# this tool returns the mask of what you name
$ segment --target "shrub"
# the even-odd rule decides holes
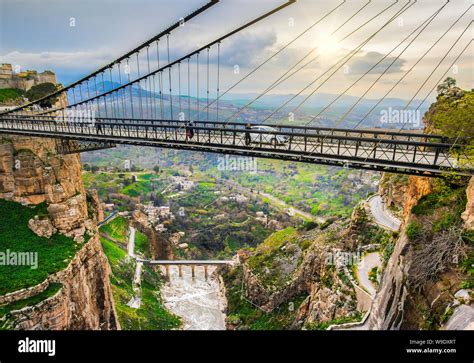
[[[31,101],[35,101],[40,99],[56,91],[56,86],[52,83],[46,82],[48,83],[42,83],[34,86],[26,92],[26,97]],[[51,107],[57,100],[57,98],[50,98],[42,101],[40,104],[41,107]]]
[[[416,221],[411,221],[408,225],[406,229],[406,234],[409,240],[413,241],[421,237],[423,230],[422,224]]]

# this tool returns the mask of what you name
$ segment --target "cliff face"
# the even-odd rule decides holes
[[[311,329],[319,324],[330,323],[338,319],[357,319],[359,314],[357,310],[357,299],[347,272],[338,256],[345,248],[343,242],[347,233],[340,226],[334,225],[323,231],[318,228],[308,231],[296,230],[291,228],[277,232],[271,236],[253,252],[240,254],[241,264],[223,273],[229,302],[228,313],[231,318],[227,321],[229,328],[241,329],[254,323],[253,317],[240,316],[241,322],[236,325],[232,317],[240,312],[234,303],[235,299],[230,291],[235,290],[235,285],[243,287],[242,293],[246,300],[251,302],[253,306],[258,306],[261,311],[275,315],[284,314],[286,322],[281,328],[300,329],[304,326]],[[294,312],[285,308],[289,304],[294,308]]]
[[[51,283],[60,283],[64,286],[53,296],[34,306],[30,306],[14,312],[10,318],[11,324],[10,329],[31,330],[111,330],[119,328],[111,295],[111,288],[109,284],[110,267],[102,251],[101,245],[98,237],[92,237],[77,254],[66,269],[50,276],[47,281]]]
[[[160,232],[156,231],[153,227],[149,222],[146,215],[140,210],[135,210],[132,214],[131,225],[146,235],[150,243],[150,252],[153,259],[159,260],[163,259],[168,260],[174,259],[171,244],[169,240],[163,236]]]
[[[470,231],[474,229],[474,178],[471,178],[471,179],[468,186],[466,190],[466,194],[467,200],[466,209],[462,216],[466,230]]]
[[[394,250],[388,262],[381,282],[379,291],[374,299],[370,316],[368,321],[369,329],[382,330],[396,329],[400,328],[403,316],[404,304],[407,294],[407,288],[406,283],[411,265],[413,261],[413,250],[405,233],[406,223],[409,218],[411,209],[420,199],[431,191],[432,187],[431,180],[426,178],[411,177],[406,185],[392,186],[392,190],[404,190],[406,193],[401,193],[393,194],[382,191],[381,193],[386,199],[402,207],[403,211],[404,223],[400,237],[396,243]]]
[[[390,182],[381,183],[379,192],[389,204],[394,204],[400,211],[403,222],[399,238],[385,270],[378,293],[373,303],[368,323],[369,329],[437,329],[444,323],[447,312],[451,312],[455,302],[455,294],[464,285],[462,280],[467,276],[462,264],[472,250],[464,241],[464,232],[474,229],[474,177],[469,181],[462,178],[433,179],[417,177],[411,177],[407,180],[395,179],[393,175],[384,175],[383,179]],[[450,101],[461,98],[463,93],[453,88],[447,95],[438,98],[438,102],[431,105],[424,118],[425,132],[437,132],[433,120],[449,119],[451,110],[446,104],[446,96]]]
[[[82,181],[81,166],[79,155],[59,155],[56,151],[56,141],[52,139],[10,136],[0,138],[0,198],[15,201],[27,205],[46,203],[48,215],[41,217],[41,221],[31,221],[31,229],[37,223],[52,224],[53,230],[68,236],[83,245],[70,264],[67,269],[49,276],[50,282],[60,282],[63,286],[55,296],[33,307],[26,308],[15,315],[13,327],[20,329],[114,329],[118,328],[109,282],[109,267],[99,241],[95,218],[89,215],[86,200],[86,195]],[[84,242],[86,233],[91,236],[90,241]],[[91,209],[96,210],[95,206],[91,204]]]
[[[75,237],[83,236],[84,230],[84,224],[88,218],[85,192],[82,182],[81,165],[79,155],[75,154],[69,155],[57,155],[56,150],[56,140],[50,139],[12,136],[7,138],[3,138],[0,144],[0,198],[15,201],[24,204],[38,204],[46,201],[48,208],[48,212],[53,225],[61,233]]]

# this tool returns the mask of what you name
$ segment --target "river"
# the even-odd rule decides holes
[[[182,277],[179,277],[179,271],[177,266],[170,266],[170,279],[166,282],[162,288],[162,294],[165,306],[183,320],[183,330],[225,330],[225,315],[223,312],[225,304],[219,293],[219,283],[213,273],[217,267],[209,266],[208,269],[209,276],[206,282],[203,267],[195,267],[196,275],[194,280],[191,275],[191,267],[187,266],[182,266]],[[164,268],[161,272],[165,273]]]

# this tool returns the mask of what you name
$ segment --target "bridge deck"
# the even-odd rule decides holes
[[[348,130],[291,126],[277,126],[274,131],[247,130],[243,124],[227,124],[215,122],[196,122],[192,129],[194,133],[192,139],[187,136],[185,122],[158,120],[138,121],[119,119],[98,119],[91,122],[66,119],[55,120],[48,118],[14,117],[0,117],[0,133],[5,133],[93,141],[204,151],[334,165],[353,168],[377,170],[419,175],[436,176],[446,172],[452,172],[465,175],[473,175],[473,168],[460,168],[455,158],[451,156],[453,148],[459,147],[447,143],[445,138],[430,135],[363,130]],[[252,136],[251,143],[246,142],[249,132]],[[274,142],[285,138],[284,142]]]

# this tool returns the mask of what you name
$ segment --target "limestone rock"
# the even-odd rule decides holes
[[[35,218],[30,219],[28,223],[28,227],[37,235],[41,237],[43,237],[50,238],[57,230],[53,226],[50,219],[49,218],[45,219],[40,219],[36,215]]]
[[[98,223],[104,220],[105,218],[103,207],[103,204],[100,202],[97,190],[95,189],[91,189],[87,191],[87,201],[89,205],[93,208],[94,212],[95,218]]]
[[[466,209],[462,214],[462,218],[464,221],[464,225],[465,229],[469,230],[473,230],[474,228],[474,177],[471,177],[469,184],[466,190],[467,198]]]
[[[20,330],[111,330],[120,329],[112,298],[111,288],[109,282],[111,271],[100,244],[99,238],[95,236],[79,251],[66,269],[48,277],[50,283],[58,282],[63,285],[59,292],[52,297],[36,305],[12,312],[12,324],[11,329]]]

